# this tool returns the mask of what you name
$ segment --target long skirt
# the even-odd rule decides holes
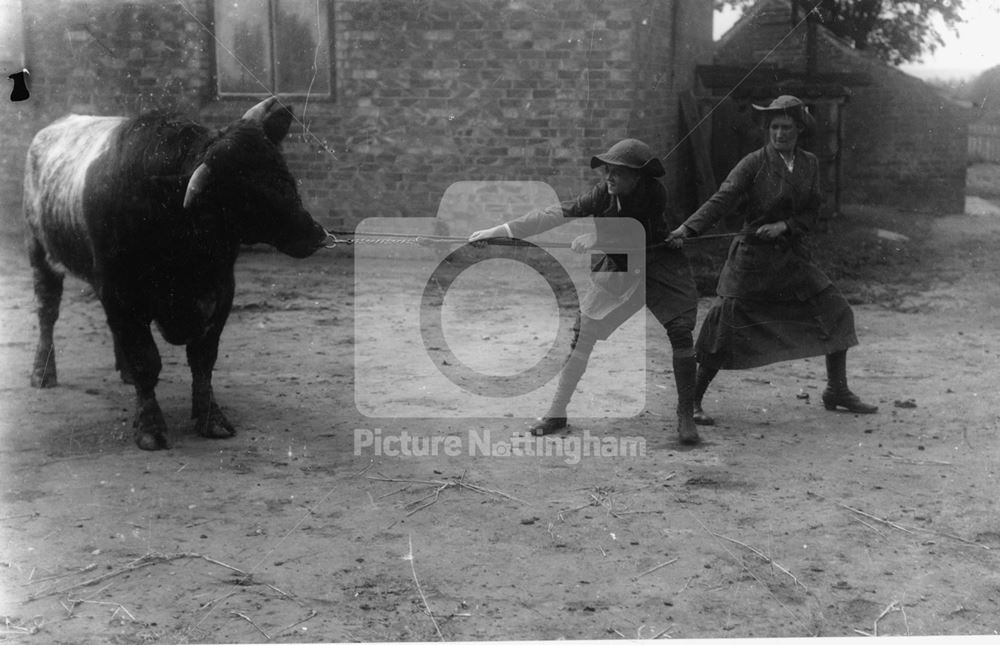
[[[813,297],[803,300],[767,301],[722,296],[711,306],[701,327],[696,344],[697,361],[707,367],[718,369],[746,369],[778,362],[828,354],[846,349],[858,344],[852,310],[840,292],[831,285]]]

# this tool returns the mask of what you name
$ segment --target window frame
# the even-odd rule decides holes
[[[212,62],[216,94],[220,99],[241,98],[258,98],[270,96],[307,97],[311,100],[332,101],[335,96],[335,72],[334,57],[335,53],[334,38],[333,2],[329,0],[314,0],[326,9],[326,22],[328,58],[326,71],[328,87],[322,92],[304,90],[298,91],[286,91],[277,89],[276,42],[276,13],[278,0],[265,0],[268,12],[266,29],[270,54],[266,63],[271,78],[270,87],[262,87],[257,91],[250,92],[230,91],[223,90],[219,64],[220,53],[226,56],[231,54],[219,48],[223,44],[217,35],[219,16],[217,9],[219,4],[232,0],[212,0],[211,5],[212,34],[215,40],[212,50]],[[226,48],[233,43],[225,43]]]

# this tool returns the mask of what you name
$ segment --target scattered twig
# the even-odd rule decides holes
[[[77,605],[86,604],[103,605],[115,607],[110,619],[113,619],[119,612],[123,612],[128,618],[130,622],[136,622],[135,616],[130,613],[125,606],[118,602],[89,600],[80,598],[67,598],[67,602],[71,603],[69,607],[63,604],[64,609],[66,609],[68,615],[72,615],[73,611]]]
[[[363,475],[374,465],[374,458],[370,458],[369,462],[365,468],[358,472],[351,475],[351,476],[355,477]]]
[[[767,584],[745,565],[740,558],[739,558],[723,545],[723,547],[727,552],[741,567],[745,571],[767,591],[778,605],[790,615],[796,621],[804,624],[799,616],[777,597]],[[708,528],[699,518],[689,511],[688,512],[691,516],[705,531],[714,536],[719,537]],[[714,591],[712,589],[707,591]]]
[[[27,627],[14,624],[9,617],[4,616],[4,624],[5,630],[0,631],[0,635],[15,634],[21,634],[23,633],[35,635],[42,628],[43,620],[41,616],[36,616],[31,619],[31,625]]]
[[[985,550],[991,550],[990,546],[978,543],[956,535],[919,527],[914,527],[914,530],[956,540],[965,544],[978,547]]]
[[[32,513],[27,513],[15,515],[12,515],[0,517],[0,521],[6,521],[14,519],[18,519],[26,517],[36,517],[41,515],[37,512],[30,512]]]
[[[991,550],[990,546],[978,543],[956,535],[919,527],[906,527],[875,516],[844,504],[838,503],[838,505],[849,510],[894,528],[912,535],[916,531],[956,540],[969,545],[978,547],[987,550]]]
[[[391,478],[379,475],[380,476],[367,476],[369,480],[434,486],[436,490],[431,494],[412,503],[417,504],[431,497],[431,501],[416,508],[406,514],[411,515],[431,505],[437,501],[441,492],[449,488],[462,488],[486,495],[498,496],[527,505],[528,502],[498,490],[487,488],[473,484],[464,481],[464,476],[460,479],[447,481],[443,480],[427,480]]]
[[[381,495],[376,499],[380,500],[400,493],[410,489],[412,485],[407,485],[392,491]]]
[[[652,637],[652,640],[655,640],[666,634],[673,628],[673,625],[672,625],[661,631]]]
[[[890,603],[874,621],[873,626],[872,636],[878,637],[878,622],[888,614],[893,611],[901,611],[901,609],[897,606],[899,602],[895,600]]]
[[[867,527],[880,536],[884,536],[884,533],[865,521],[853,516],[850,516],[851,519]]]
[[[880,518],[861,510],[838,502],[838,505],[853,512],[891,527],[904,532],[912,534],[912,531],[902,526],[890,521]]]
[[[432,622],[439,639],[443,641],[445,640],[437,622],[430,608],[426,598],[423,592],[416,574],[412,544],[412,536],[408,536],[408,554],[403,558],[409,561],[413,578],[418,592],[423,603],[426,611]]]
[[[952,462],[933,460],[916,460],[900,456],[888,452],[887,456],[892,459],[914,465],[946,465],[951,466]]]
[[[36,579],[29,579],[24,585],[41,583],[63,578],[81,573],[85,573],[92,570],[98,566],[94,562],[76,571],[71,571],[60,574],[56,574],[42,578]],[[34,569],[31,574],[34,575]]]
[[[118,604],[118,608],[112,613],[111,619],[115,619],[114,618],[120,610],[125,613],[128,617],[131,622],[136,622],[135,617],[123,606],[125,605]]]
[[[698,576],[694,575],[688,578],[683,586],[677,593],[677,595],[678,595],[684,592],[694,578]]]
[[[264,636],[267,640],[271,640],[273,638],[269,635],[260,627],[249,617],[243,613],[239,612],[240,611],[231,610],[230,613],[243,619],[250,623],[254,628]]]
[[[795,583],[807,591],[807,587],[797,579],[797,577],[779,563],[759,550],[751,546],[739,541],[720,534],[715,533],[709,530],[709,533],[716,537],[741,546],[749,550],[760,558],[765,562],[773,566],[783,573],[790,577]]]
[[[440,486],[432,493],[409,504],[409,506],[414,506],[420,504],[407,513],[407,516],[410,516],[437,502],[442,491],[452,486],[454,484],[450,482]],[[419,503],[430,498],[434,498],[424,504]]]
[[[275,636],[280,636],[288,632],[296,627],[301,624],[309,620],[318,615],[317,611],[311,608],[309,615],[280,630]]]
[[[211,563],[231,570],[242,575],[248,577],[252,575],[238,568],[220,561],[207,556],[202,555],[195,553],[189,553],[184,555],[195,558],[199,558]]]
[[[585,504],[568,509],[559,511],[557,515],[560,520],[563,520],[563,514],[568,513],[576,512],[583,509],[593,507],[603,507],[607,508],[607,513],[618,520],[622,514],[635,513],[653,513],[661,511],[639,511],[615,510],[611,491],[598,488],[597,492],[600,496],[592,492],[588,492],[588,496],[592,499]]]
[[[636,581],[640,578],[646,575],[654,572],[666,566],[678,561],[678,558],[673,558],[673,559],[666,561],[651,568],[633,577],[632,580]]]
[[[94,585],[104,581],[151,565],[168,562],[179,559],[188,558],[202,559],[213,564],[229,569],[246,577],[250,575],[240,569],[217,560],[197,553],[184,552],[173,554],[147,554],[129,563],[121,569],[115,570],[85,581],[66,587],[37,592],[28,596],[25,602],[31,601],[51,595],[66,593],[77,589]],[[89,570],[93,567],[87,567],[83,571]]]
[[[83,582],[66,587],[42,592],[37,592],[28,596],[27,601],[31,601],[43,597],[55,594],[66,593],[73,590],[97,584],[105,580],[134,571],[141,568],[155,564],[159,562],[185,557],[186,554],[180,554],[173,556],[164,556],[152,557],[148,555],[140,558],[130,563],[123,568],[115,571],[110,572]]]

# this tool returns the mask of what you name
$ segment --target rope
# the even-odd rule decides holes
[[[469,243],[468,237],[395,233],[373,233],[361,236],[345,231],[327,231],[326,248],[334,248],[339,245],[372,244],[417,244],[424,245]],[[514,238],[493,237],[481,239],[473,243],[506,246],[534,246],[544,248],[571,248],[570,242],[545,241],[531,242]],[[696,241],[734,238],[744,233],[722,233],[685,238],[684,243]],[[646,246],[647,250],[667,246],[667,241]],[[600,250],[611,251],[628,251],[633,249],[606,248]]]

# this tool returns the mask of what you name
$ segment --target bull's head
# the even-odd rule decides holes
[[[254,106],[239,120],[230,126],[208,147],[203,161],[194,171],[187,185],[183,205],[187,210],[203,200],[212,206],[233,214],[243,243],[265,243],[273,245],[281,252],[297,258],[306,257],[322,246],[326,238],[326,232],[303,207],[296,184],[278,147],[289,131],[293,116],[290,109],[279,104],[277,97],[271,97]]]

